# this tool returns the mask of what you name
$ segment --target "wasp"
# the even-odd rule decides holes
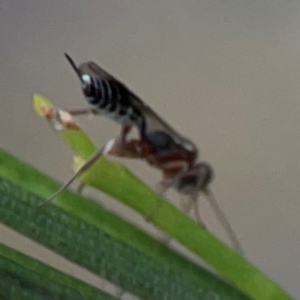
[[[88,109],[72,110],[68,111],[72,116],[88,114],[103,115],[115,121],[121,125],[121,131],[119,136],[111,140],[87,161],[66,184],[61,187],[47,202],[55,198],[60,192],[66,188],[80,175],[88,169],[103,155],[111,155],[119,157],[141,159],[145,161],[152,166],[162,171],[162,179],[159,185],[159,191],[162,195],[170,188],[175,188],[179,193],[190,196],[190,203],[187,212],[193,205],[196,221],[203,226],[200,216],[197,201],[201,193],[205,195],[228,234],[231,241],[238,251],[243,252],[238,239],[226,217],[214,198],[209,186],[213,180],[214,174],[212,167],[206,162],[198,160],[198,149],[194,143],[177,132],[150,107],[121,82],[95,63],[91,61],[83,63],[77,66],[69,55],[65,54],[68,61],[79,78],[83,94],[89,106]],[[129,137],[130,132],[134,127],[138,130],[138,138]]]

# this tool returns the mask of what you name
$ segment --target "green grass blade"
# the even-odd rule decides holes
[[[118,299],[79,280],[75,279],[70,276],[56,270],[51,267],[6,246],[0,243],[0,296],[4,299],[17,299],[21,300],[25,299],[32,300],[60,299],[95,300],[116,300]]]
[[[4,151],[0,149],[0,220],[4,223],[34,240],[44,245],[74,262],[81,265],[95,273],[145,300],[150,299],[162,300],[197,299],[204,299],[208,297],[227,300],[244,300],[248,298],[215,276],[203,269],[198,267],[153,239],[134,226],[129,224],[91,200],[67,191],[60,196],[59,205],[53,205],[37,208],[37,204],[41,202],[45,196],[52,193],[58,188],[59,184],[26,164],[16,159]]]
[[[160,207],[151,220],[154,225],[164,231],[206,262],[227,279],[232,282],[243,291],[254,299],[273,300],[277,300],[292,299],[284,290],[262,273],[254,266],[249,262],[227,246],[208,231],[204,230],[169,203],[163,199],[148,187],[122,165],[110,162],[105,159],[101,159],[79,179],[84,183],[94,187],[110,195],[146,217],[152,214],[155,207]],[[79,127],[75,130],[64,127],[60,132],[64,141],[70,146],[76,156],[80,156],[83,161],[90,157],[93,151],[91,146],[85,153],[82,149],[82,139],[90,140]],[[58,198],[55,205],[62,206]],[[43,98],[39,95],[41,102],[43,104]],[[112,186],[111,182],[118,183]]]

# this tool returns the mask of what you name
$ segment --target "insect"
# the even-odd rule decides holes
[[[152,166],[162,171],[163,177],[159,185],[161,194],[171,188],[175,188],[182,194],[188,195],[191,199],[189,210],[193,205],[196,221],[202,225],[197,202],[200,194],[204,194],[208,199],[218,218],[227,232],[232,243],[238,251],[243,252],[238,239],[224,214],[218,205],[209,188],[210,183],[213,179],[213,169],[209,164],[203,161],[197,162],[198,150],[194,143],[179,134],[146,104],[122,83],[96,64],[90,61],[77,66],[68,54],[64,54],[80,80],[82,92],[91,108],[87,109],[68,111],[73,115],[80,115],[92,113],[96,115],[104,115],[112,119],[121,125],[121,131],[119,136],[111,140],[100,150],[95,154],[75,173],[73,177],[50,198],[46,202],[50,201],[71,184],[77,177],[83,173],[96,161],[103,155],[112,155],[120,157],[143,159]],[[129,133],[133,127],[138,129],[138,138],[130,138]]]

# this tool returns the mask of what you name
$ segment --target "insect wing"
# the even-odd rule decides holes
[[[176,143],[181,144],[187,142],[187,139],[184,138],[166,122],[149,106],[142,101],[134,94],[130,91],[128,92],[130,92],[132,104],[139,109],[142,113],[145,119],[145,130],[146,132],[161,131],[169,135],[173,138]]]

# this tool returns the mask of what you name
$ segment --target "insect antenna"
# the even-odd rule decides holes
[[[75,72],[78,76],[81,82],[84,83],[82,77],[82,75],[79,68],[76,65],[72,58],[66,53],[64,53],[65,56],[68,61],[74,70]]]
[[[241,254],[244,255],[244,251],[238,237],[223,211],[219,205],[216,199],[213,194],[210,190],[204,190],[206,191],[202,191],[202,192],[206,197],[208,201],[213,212],[227,233],[228,237],[234,248],[236,250]],[[198,197],[193,199],[194,211],[195,217],[198,223],[203,224],[201,220],[199,212],[198,201]]]
[[[38,205],[38,207],[41,207],[49,203],[55,199],[57,197],[72,184],[75,180],[76,179],[89,169],[98,159],[102,156],[104,147],[99,150],[79,168],[69,180],[62,186],[49,198],[45,200],[45,201]],[[82,190],[82,184],[80,187],[81,187]]]

